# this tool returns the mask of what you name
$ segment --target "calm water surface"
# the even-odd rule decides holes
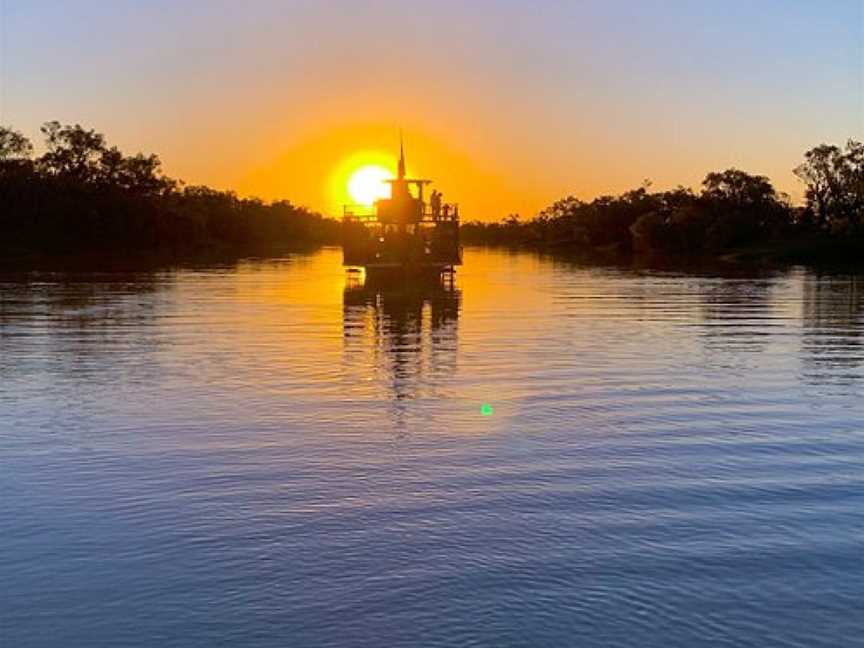
[[[139,274],[35,274],[0,279],[0,646],[99,646],[858,646],[864,643],[864,278],[795,271],[735,277],[579,267],[527,254],[469,251],[455,291],[365,288],[343,273],[336,249],[312,255],[218,268]]]

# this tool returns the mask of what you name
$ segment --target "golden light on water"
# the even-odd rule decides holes
[[[348,193],[354,203],[370,206],[380,199],[390,197],[390,186],[386,181],[393,178],[393,173],[386,168],[376,164],[371,164],[362,167],[352,173],[348,181]]]

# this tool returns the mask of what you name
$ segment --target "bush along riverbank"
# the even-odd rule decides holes
[[[308,248],[326,244],[339,244],[340,223],[287,201],[267,202],[201,186],[188,186],[163,174],[158,156],[141,154],[128,156],[106,142],[104,136],[92,130],[51,122],[42,126],[45,153],[34,158],[32,144],[18,132],[0,126],[0,252],[7,263],[19,259],[99,258],[104,257],[173,260],[212,256],[229,257]]]
[[[602,196],[588,202],[570,196],[553,203],[530,221],[513,215],[498,223],[467,222],[462,228],[462,241],[473,244],[541,247],[589,255],[619,258],[636,256],[686,260],[704,258],[785,263],[864,263],[864,144],[850,140],[844,148],[824,144],[808,151],[794,173],[805,184],[805,205],[794,207],[786,196],[776,191],[768,178],[736,169],[708,173],[698,191],[682,187],[670,191],[652,192],[649,183],[617,196]]]

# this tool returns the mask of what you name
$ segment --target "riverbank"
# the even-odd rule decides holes
[[[160,270],[172,268],[185,268],[231,266],[246,260],[277,259],[292,255],[310,254],[335,245],[315,243],[298,243],[294,244],[276,244],[242,249],[216,245],[206,246],[191,250],[126,250],[50,253],[26,251],[0,251],[0,272],[7,273],[37,271],[127,272]]]
[[[621,244],[591,247],[564,244],[546,245],[536,242],[516,244],[500,243],[468,243],[465,247],[516,252],[532,252],[553,258],[571,261],[584,266],[627,266],[660,269],[691,270],[772,267],[780,268],[798,265],[819,269],[837,269],[864,270],[864,239],[799,239],[780,241],[765,245],[735,248],[719,254],[665,254],[653,252],[636,252]],[[0,272],[69,270],[117,272],[158,270],[168,268],[186,268],[224,266],[251,259],[275,259],[294,254],[310,254],[326,248],[340,248],[337,243],[306,243],[264,245],[239,249],[216,245],[206,246],[190,250],[132,250],[69,252],[55,254],[21,251],[0,251]]]
[[[537,241],[517,243],[491,242],[470,244],[475,246],[520,251],[533,251],[559,258],[569,258],[587,265],[633,265],[658,268],[717,267],[722,265],[783,267],[801,265],[817,269],[841,267],[860,270],[864,269],[864,238],[837,239],[825,237],[801,237],[775,241],[766,244],[736,247],[716,253],[675,253],[646,250],[634,251],[631,246],[620,243],[596,246],[586,246],[568,242],[545,243]]]
[[[755,246],[733,250],[719,257],[723,260],[738,263],[786,265],[803,265],[815,267],[841,265],[864,269],[864,238],[842,239],[794,239],[776,242],[769,245]]]

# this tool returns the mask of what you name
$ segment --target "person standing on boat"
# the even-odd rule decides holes
[[[432,212],[433,220],[438,221],[440,217],[441,213],[441,193],[434,189],[430,197],[430,203]]]

